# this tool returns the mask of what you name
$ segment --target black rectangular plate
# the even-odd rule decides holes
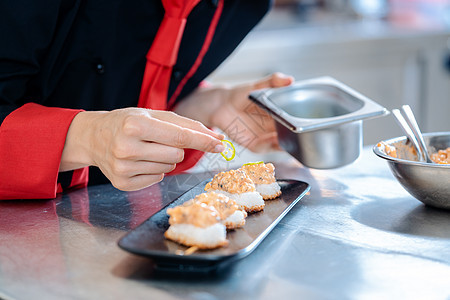
[[[263,211],[249,214],[246,220],[246,224],[241,228],[227,232],[228,245],[214,250],[199,250],[189,255],[178,254],[189,248],[164,238],[164,232],[169,228],[168,217],[166,213],[167,208],[177,206],[193,198],[197,195],[204,192],[204,187],[209,180],[205,180],[183,194],[167,206],[152,216],[136,228],[130,231],[118,241],[118,245],[123,249],[132,253],[152,258],[156,264],[169,268],[179,268],[183,266],[194,266],[198,268],[206,267],[210,268],[217,264],[231,260],[243,258],[252,252],[289,211],[310,189],[310,185],[302,181],[290,180],[278,180],[283,194],[276,199],[265,201],[266,205]]]

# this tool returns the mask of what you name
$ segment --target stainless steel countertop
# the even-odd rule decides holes
[[[92,187],[67,193],[54,200],[30,201],[0,201],[0,298],[9,299],[270,299],[423,299],[447,299],[450,295],[450,212],[427,207],[407,194],[390,173],[387,164],[375,156],[369,148],[365,148],[359,160],[349,166],[334,170],[309,170],[293,162],[277,163],[277,177],[302,180],[312,184],[311,192],[294,207],[252,254],[212,274],[184,274],[162,273],[155,269],[152,261],[121,250],[117,245],[118,240],[126,233],[196,183],[211,177],[208,173],[168,177],[161,183],[138,192],[128,193],[119,191],[108,185]]]

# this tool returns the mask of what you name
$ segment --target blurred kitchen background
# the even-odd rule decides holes
[[[277,71],[293,75],[297,81],[322,76],[331,76],[389,109],[398,108],[404,104],[410,104],[424,132],[441,131],[450,131],[450,0],[276,0],[274,8],[233,54],[208,80],[217,83],[231,83],[251,81]],[[387,138],[404,135],[391,116],[364,121],[364,145],[370,145]]]

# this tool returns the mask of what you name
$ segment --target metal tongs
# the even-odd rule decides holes
[[[393,109],[392,112],[396,120],[414,146],[417,151],[419,155],[419,160],[425,162],[429,163],[433,163],[428,153],[426,145],[423,139],[422,133],[419,127],[412,111],[409,105],[403,105],[400,110],[398,109]]]

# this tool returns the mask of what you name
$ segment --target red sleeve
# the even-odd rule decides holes
[[[61,157],[67,132],[72,120],[81,110],[45,107],[34,103],[27,103],[7,116],[0,127],[0,199],[28,199],[55,198],[57,192],[61,191],[57,181]],[[88,178],[87,168],[75,170],[72,180],[72,185],[81,186],[86,186]]]

